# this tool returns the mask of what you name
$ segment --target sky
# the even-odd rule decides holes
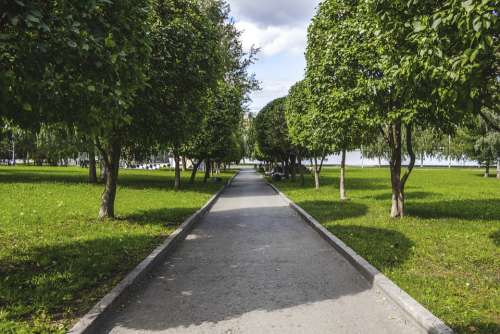
[[[274,99],[285,96],[292,85],[303,78],[306,64],[304,55],[307,42],[307,28],[320,0],[227,0],[231,7],[231,14],[235,20],[237,28],[242,32],[241,40],[246,51],[253,46],[260,48],[257,62],[251,67],[250,71],[256,74],[256,78],[260,81],[262,90],[252,93],[252,101],[249,106],[250,111],[257,112]]]

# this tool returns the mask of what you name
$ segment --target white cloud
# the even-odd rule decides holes
[[[253,22],[245,21],[241,21],[236,24],[238,29],[242,32],[241,40],[245,49],[248,49],[253,46],[257,47],[261,49],[260,55],[265,56],[272,56],[281,53],[286,53],[299,54],[303,53],[306,47],[307,33],[307,26],[290,27],[286,26],[259,26]]]
[[[271,101],[277,98],[282,97],[287,95],[290,88],[296,81],[277,80],[273,81],[271,80],[267,80],[262,82],[262,90],[253,93],[252,96],[253,103],[251,109],[252,112],[258,112],[266,105]]]
[[[256,23],[262,26],[272,26],[293,25],[307,21],[313,14],[315,8],[320,0],[229,0],[232,10],[236,17]]]
[[[246,51],[254,45],[262,50],[258,55],[260,62],[251,68],[256,70],[257,79],[261,81],[262,90],[253,93],[251,97],[253,101],[250,107],[252,111],[257,112],[268,103],[278,97],[286,96],[290,87],[303,76],[304,64],[304,59],[303,55],[306,49],[307,39],[307,28],[317,6],[321,0],[227,0],[232,10],[231,14],[234,18],[238,29],[242,32],[241,40]]]

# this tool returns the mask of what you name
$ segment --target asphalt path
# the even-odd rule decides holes
[[[131,333],[163,333],[190,334],[207,333],[227,334],[246,333],[251,334],[338,333],[383,334],[423,333],[396,306],[366,280],[348,262],[297,215],[253,170],[243,170],[200,223],[166,261],[157,267],[145,281],[131,293],[127,301],[108,318],[100,333],[126,334]]]

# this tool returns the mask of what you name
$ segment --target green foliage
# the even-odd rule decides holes
[[[474,333],[492,334],[499,332],[498,309],[500,304],[498,278],[499,259],[498,250],[500,239],[500,190],[497,179],[482,179],[482,173],[476,169],[416,169],[407,189],[407,215],[400,224],[396,224],[386,215],[386,207],[391,201],[390,185],[387,180],[387,170],[373,168],[351,169],[347,183],[350,193],[350,202],[337,200],[339,170],[326,168],[323,172],[323,187],[319,190],[312,189],[313,179],[309,175],[306,179],[306,187],[294,182],[278,182],[277,186],[330,230],[417,300],[454,329],[457,334]]]
[[[289,137],[287,124],[285,116],[285,108],[286,98],[278,98],[271,102],[262,109],[256,117],[253,124],[255,128],[255,135],[257,147],[257,154],[259,159],[272,162],[279,162],[287,160],[293,147]]]
[[[362,137],[361,132],[369,133],[369,123],[365,114],[359,111],[363,103],[363,98],[356,90],[359,75],[364,69],[354,52],[364,47],[361,43],[365,43],[363,33],[359,31],[359,17],[356,12],[357,3],[350,1],[325,1],[321,5],[309,28],[308,34],[307,61],[307,85],[310,92],[308,100],[315,106],[308,108],[313,127],[319,142],[331,145],[334,151],[338,152],[359,147]],[[360,37],[353,41],[353,36]]]
[[[95,214],[99,204],[97,199],[102,190],[100,186],[87,184],[87,170],[78,168],[34,167],[0,167],[0,191],[2,202],[0,209],[0,333],[65,333],[78,317],[86,312],[177,227],[185,219],[197,210],[220,188],[220,184],[211,183],[203,184],[200,180],[181,191],[165,190],[173,185],[173,173],[169,171],[123,171],[117,206],[121,214],[120,219],[103,224],[96,223]],[[221,175],[225,182],[233,173],[229,172]],[[183,179],[187,181],[188,175],[183,175]]]
[[[290,139],[292,143],[300,153],[301,157],[322,157],[332,152],[333,150],[332,140],[329,140],[330,136],[325,137],[325,133],[328,133],[328,129],[330,125],[325,123],[325,120],[312,100],[312,96],[309,83],[306,79],[297,83],[291,88],[286,100],[285,113]]]

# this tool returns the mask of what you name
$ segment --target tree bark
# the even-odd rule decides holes
[[[88,182],[92,184],[98,183],[97,182],[97,172],[96,168],[95,151],[94,145],[92,142],[90,147],[88,155],[89,155],[89,177]]]
[[[496,175],[497,179],[500,179],[500,157],[498,158],[497,159],[497,164]]]
[[[102,182],[106,183],[107,179],[107,167],[105,161],[104,163],[104,158],[101,158],[100,163],[100,178]]]
[[[174,190],[176,191],[180,190],[181,184],[181,169],[180,164],[181,160],[177,150],[174,150],[174,155],[175,169],[175,173]]]
[[[287,179],[289,178],[290,174],[289,168],[288,157],[287,159],[283,161],[283,167],[286,180]]]
[[[105,167],[106,181],[105,188],[101,198],[101,204],[99,214],[99,219],[114,218],[115,216],[115,212],[114,208],[116,195],[118,175],[119,173],[119,166],[121,150],[121,144],[118,140],[114,139],[110,143],[106,151],[101,148],[101,153],[103,157]]]
[[[345,186],[345,177],[346,153],[346,149],[343,149],[342,152],[341,164],[340,169],[340,200],[345,200],[347,199],[346,195]]]
[[[401,178],[402,160],[402,130],[401,121],[399,120],[390,126],[388,133],[388,142],[391,149],[390,168],[391,174],[392,196],[391,217],[394,218],[400,217],[400,218],[404,217],[405,212],[404,211],[405,199],[404,192],[406,183],[415,165],[416,157],[413,150],[412,129],[411,125],[406,125],[406,140],[407,150],[410,157],[410,162],[407,170]]]
[[[203,181],[205,184],[210,177],[211,170],[210,172],[211,166],[211,161],[208,159],[206,159],[205,162],[205,170],[204,181]]]
[[[314,161],[314,171],[315,187],[316,189],[320,189],[320,175],[325,157],[322,157],[321,161],[318,165],[318,160],[315,156]]]
[[[300,177],[301,186],[304,186],[305,184],[304,170],[304,166],[302,164],[302,159],[299,155],[298,157],[298,165],[299,169]]]
[[[202,160],[197,161],[199,162],[193,164],[193,168],[190,179],[189,183],[192,184],[194,184],[199,167],[201,164]]]
[[[484,177],[487,178],[489,178],[490,174],[490,161],[488,160],[486,161],[485,172]]]
[[[291,178],[294,183],[296,180],[296,165],[297,167],[296,160],[297,160],[295,155],[291,155],[290,160],[290,164]]]
[[[182,171],[187,171],[187,161],[185,156],[182,156]]]

